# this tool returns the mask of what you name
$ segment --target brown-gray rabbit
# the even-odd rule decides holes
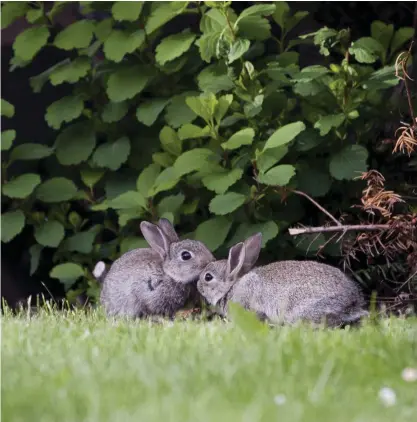
[[[126,253],[114,262],[106,274],[104,263],[100,262],[96,265],[94,272],[99,280],[104,278],[100,301],[108,315],[122,315],[132,317],[142,317],[160,315],[173,317],[178,309],[184,306],[188,299],[196,290],[195,282],[201,272],[208,263],[214,260],[214,256],[202,242],[191,240],[179,240],[174,228],[167,219],[161,219],[157,225],[145,221],[140,224],[142,234],[152,248],[139,248]]]
[[[212,305],[217,305],[222,315],[227,315],[228,301],[237,302],[245,308],[256,312],[259,318],[268,320],[274,323],[281,323],[292,324],[301,320],[319,324],[325,320],[328,326],[335,327],[355,322],[369,313],[363,309],[365,303],[362,295],[355,283],[337,268],[324,264],[312,261],[281,261],[252,269],[257,261],[261,247],[261,234],[259,233],[247,239],[244,243],[239,243],[230,249],[228,259],[209,263],[200,276],[197,287],[202,296]]]

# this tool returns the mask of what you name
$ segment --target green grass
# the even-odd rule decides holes
[[[64,314],[43,311],[36,316],[2,317],[2,420],[9,422],[27,421],[40,422],[99,422],[242,421],[246,422],[267,421],[372,422],[415,421],[417,413],[417,382],[405,382],[400,375],[405,367],[417,367],[417,320],[387,319],[377,326],[368,325],[359,329],[343,330],[315,330],[304,327],[280,328],[259,332],[249,326],[226,324],[220,321],[208,322],[181,321],[161,325],[144,322],[111,321],[96,313],[68,312]],[[386,408],[377,395],[381,387],[390,387],[396,392],[396,405]],[[276,396],[285,395],[285,403],[277,404]]]

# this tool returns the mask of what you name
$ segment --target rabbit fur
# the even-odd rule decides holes
[[[209,263],[200,276],[197,286],[198,291],[210,304],[218,307],[222,315],[227,316],[228,301],[237,302],[245,308],[254,311],[260,319],[267,319],[274,323],[293,324],[302,320],[317,324],[322,323],[324,319],[328,326],[335,327],[359,321],[361,317],[369,314],[363,309],[365,301],[357,285],[341,271],[334,267],[313,261],[281,261],[252,269],[257,261],[261,247],[261,234],[259,233],[230,248],[228,259]]]
[[[131,317],[166,316],[173,318],[177,310],[183,307],[189,298],[197,293],[195,284],[200,273],[208,263],[214,260],[214,256],[202,242],[191,240],[184,240],[180,241],[174,228],[167,219],[160,219],[157,225],[144,221],[140,225],[142,234],[152,248],[141,248],[133,250],[124,254],[114,262],[107,273],[103,261],[97,264],[94,271],[103,282],[100,300],[108,316],[119,315]]]

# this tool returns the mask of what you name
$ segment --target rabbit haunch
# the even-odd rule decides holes
[[[257,261],[261,247],[261,234],[257,234],[234,246],[230,249],[228,259],[210,263],[201,274],[197,286],[198,290],[210,304],[218,306],[223,315],[227,315],[228,301],[237,302],[247,309],[254,311],[261,318],[265,318],[275,323],[284,323],[291,324],[301,320],[309,321],[318,324],[325,320],[328,326],[338,326],[358,321],[361,317],[369,314],[363,309],[365,302],[359,289],[353,281],[337,268],[313,261],[281,261],[252,269]]]
[[[133,317],[143,317],[155,315],[174,316],[176,312],[184,306],[189,298],[196,292],[195,282],[201,272],[208,263],[215,259],[206,246],[202,242],[191,240],[184,240],[180,241],[171,223],[165,219],[161,219],[157,225],[147,222],[141,222],[141,231],[151,248],[136,249],[124,254],[115,261],[107,273],[104,264],[99,262],[93,271],[103,283],[100,300],[105,310],[108,315],[123,315]]]

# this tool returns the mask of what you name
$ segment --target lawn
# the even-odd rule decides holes
[[[417,382],[407,382],[401,376],[405,367],[417,367],[417,320],[387,319],[377,325],[369,324],[358,329],[332,330],[314,330],[303,326],[261,330],[243,318],[234,319],[235,323],[186,321],[158,324],[147,322],[108,321],[98,312],[70,312],[62,313],[42,311],[36,316],[2,317],[2,420],[6,422],[28,421],[33,422],[101,422],[238,421],[250,422],[263,421],[377,422],[417,421]],[[391,388],[397,397],[387,404],[378,396],[383,387]]]

